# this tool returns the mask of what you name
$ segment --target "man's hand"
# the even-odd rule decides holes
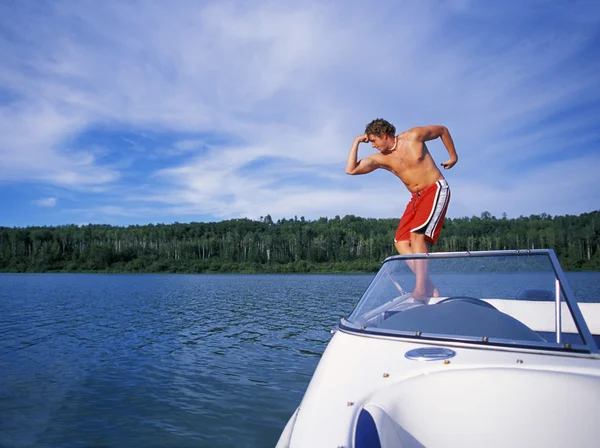
[[[361,143],[368,143],[369,141],[368,135],[366,134],[362,134],[357,137],[356,138],[355,140]]]
[[[453,167],[457,162],[457,159],[451,159],[447,161],[442,163],[441,162],[441,166],[445,168],[443,169],[449,169]]]

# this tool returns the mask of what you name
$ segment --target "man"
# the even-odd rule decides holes
[[[345,172],[350,175],[366,174],[380,168],[386,169],[397,176],[412,194],[411,198],[401,219],[394,240],[395,246],[400,254],[428,253],[427,243],[436,244],[444,221],[450,197],[450,192],[447,182],[431,156],[425,142],[440,137],[450,156],[449,160],[441,164],[446,170],[457,164],[458,158],[453,141],[447,128],[436,125],[412,128],[395,136],[396,128],[384,119],[376,119],[367,125],[365,132],[356,138],[349,153]],[[417,276],[413,297],[419,299],[439,295],[427,273],[427,263],[414,260],[409,266]],[[369,141],[379,152],[357,161],[358,145]]]

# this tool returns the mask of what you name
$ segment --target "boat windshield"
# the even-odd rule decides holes
[[[533,250],[529,251],[505,251],[446,253],[434,253],[426,255],[398,256],[387,258],[352,313],[342,324],[353,330],[382,334],[496,344],[516,345],[565,350],[580,350],[586,352],[597,352],[596,346],[556,257],[552,250]]]

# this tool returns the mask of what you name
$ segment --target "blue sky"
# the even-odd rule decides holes
[[[316,218],[352,215],[379,218],[399,218],[410,195],[400,181],[388,172],[379,171],[363,176],[346,176],[345,163],[352,141],[373,118],[387,118],[401,131],[418,125],[443,124],[451,131],[460,159],[456,167],[444,172],[453,192],[448,217],[478,216],[485,210],[495,215],[578,214],[600,209],[598,173],[600,162],[600,2],[592,1],[531,0],[527,1],[432,0],[416,1],[247,1],[60,1],[0,1],[0,226],[14,226],[101,223],[120,225],[223,220],[233,218]],[[439,138],[428,145],[438,165],[449,157]],[[362,144],[358,156],[367,157],[374,149]]]

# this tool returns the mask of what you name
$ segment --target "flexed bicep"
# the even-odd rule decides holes
[[[359,161],[354,168],[345,170],[348,175],[357,175],[370,173],[380,167],[380,164],[374,160],[371,156],[367,158],[364,158]]]

